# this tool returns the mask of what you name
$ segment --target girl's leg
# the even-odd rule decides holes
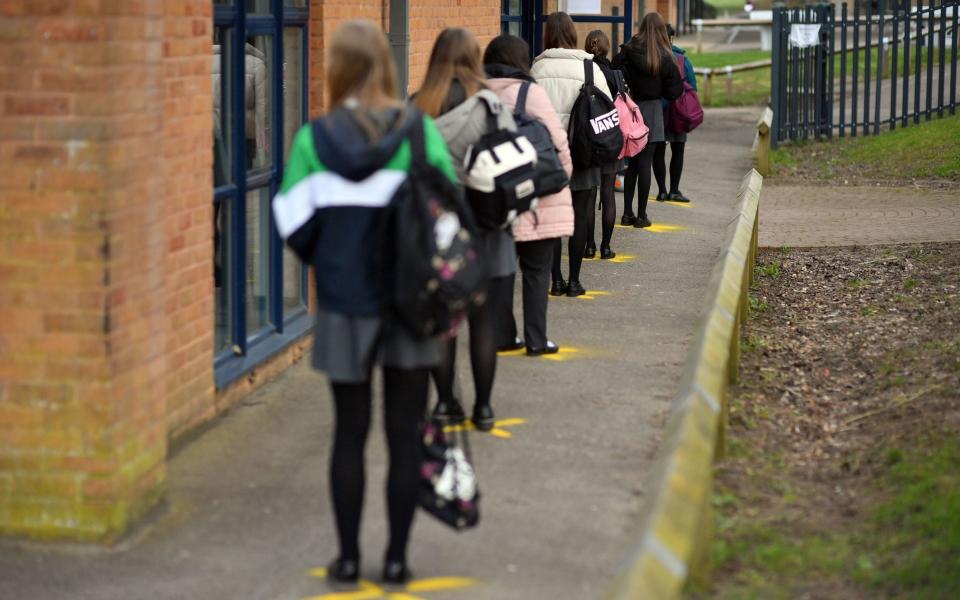
[[[633,206],[633,198],[637,185],[639,164],[638,166],[638,157],[632,157],[627,159],[624,183],[624,203],[622,224],[630,224],[628,221],[634,217]]]
[[[365,485],[364,450],[371,417],[371,385],[369,380],[363,383],[331,383],[335,407],[335,424],[334,441],[330,464],[330,483],[340,549],[340,561],[359,561],[359,532]]]
[[[549,283],[548,275],[554,241],[549,239],[517,243],[517,247],[523,279],[523,304],[525,341],[528,348],[542,349],[546,347],[547,339],[546,327]]]
[[[647,205],[649,193],[651,185],[651,166],[653,155],[658,145],[664,145],[663,141],[647,145],[641,153],[636,157],[638,182],[638,212],[637,216],[638,220],[647,220]]]
[[[670,193],[680,193],[679,184],[683,169],[685,142],[673,142],[671,146],[670,177]]]
[[[597,206],[597,197],[596,188],[591,190],[588,209],[586,215],[586,222],[587,239],[586,246],[589,255],[589,250],[593,248],[594,252],[596,248],[595,235],[595,217]]]
[[[437,404],[434,410],[434,418],[441,420],[457,420],[463,418],[463,411],[458,399],[454,395],[457,341],[456,337],[441,341],[441,357],[440,364],[430,370],[433,379],[437,390]]]
[[[594,189],[572,191],[574,214],[574,233],[569,239],[568,251],[569,255],[569,283],[578,282],[585,248],[587,240],[587,219],[586,214],[589,210],[589,201],[591,194],[595,193]]]
[[[616,214],[616,206],[614,188],[617,174],[611,174],[602,176],[600,191],[600,200],[602,212],[602,234],[601,249],[605,248],[609,249],[615,224]]]
[[[491,278],[488,283],[488,299],[469,316],[470,344],[470,354],[475,390],[475,405],[490,406],[497,361],[497,347],[495,339],[496,319],[496,305],[502,302],[501,298],[510,284],[512,276]]]
[[[384,371],[384,423],[389,453],[389,469],[386,489],[389,525],[389,539],[385,560],[405,564],[408,540],[417,502],[420,469],[422,460],[421,453],[420,426],[426,407],[428,391],[428,373],[426,369],[402,369],[387,367]]]
[[[561,267],[562,251],[562,247],[561,238],[557,237],[552,240],[552,250],[553,248],[552,259],[551,275],[553,283],[562,282],[563,280]]]
[[[652,162],[652,168],[658,189],[658,199],[665,197],[667,193],[666,176],[666,166],[665,161],[666,143],[659,143],[655,146]]]

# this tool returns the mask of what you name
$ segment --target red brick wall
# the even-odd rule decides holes
[[[165,476],[166,432],[163,376],[165,371],[164,259],[167,249],[163,224],[165,183],[155,163],[162,127],[162,3],[158,0],[112,3],[36,0],[0,2],[0,160],[5,168],[0,183],[0,533],[101,540],[118,534],[157,498]]]
[[[163,197],[165,245],[164,266],[165,287],[164,304],[166,339],[164,352],[169,362],[165,382],[168,422],[168,437],[172,438],[214,415],[213,349],[214,313],[213,297],[212,182],[212,93],[211,86],[212,4],[211,0],[176,0],[164,2],[163,43],[162,161],[166,183]]]

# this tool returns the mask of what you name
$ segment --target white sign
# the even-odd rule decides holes
[[[789,39],[790,45],[799,48],[805,48],[819,45],[819,36],[820,24],[792,24]]]
[[[567,0],[567,13],[573,14],[601,15],[602,13],[601,0]]]

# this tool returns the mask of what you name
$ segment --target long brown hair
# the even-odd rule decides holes
[[[577,31],[571,18],[566,12],[554,12],[549,15],[546,20],[544,36],[544,49],[550,49],[554,48],[575,49],[577,46]]]
[[[457,79],[464,88],[468,97],[486,87],[484,73],[482,68],[480,49],[475,37],[467,29],[457,28],[447,28],[440,33],[433,47],[423,85],[416,94],[415,103],[422,111],[433,117],[437,116],[440,112],[449,92],[453,80]]]
[[[606,57],[610,51],[611,45],[609,38],[601,29],[590,31],[585,39],[584,50],[594,56],[601,56]]]
[[[364,107],[399,105],[396,72],[390,50],[382,31],[370,20],[349,20],[341,24],[332,36],[327,73],[327,82],[330,92],[331,106],[336,107],[352,96]]]
[[[651,73],[659,75],[661,68],[661,50],[672,56],[671,46],[667,34],[665,23],[660,15],[654,11],[646,14],[639,26],[637,35],[630,44],[645,49],[647,66]]]

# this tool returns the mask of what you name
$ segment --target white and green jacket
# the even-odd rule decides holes
[[[340,108],[323,118],[304,126],[294,138],[280,192],[273,200],[273,210],[278,231],[300,258],[314,267],[318,302],[325,309],[350,315],[365,316],[379,315],[382,309],[380,236],[383,211],[407,178],[411,163],[410,127],[423,123],[427,161],[456,182],[456,174],[446,145],[433,121],[425,115],[418,118],[399,108],[364,112],[360,118],[352,109]],[[371,141],[370,128],[378,132]]]

